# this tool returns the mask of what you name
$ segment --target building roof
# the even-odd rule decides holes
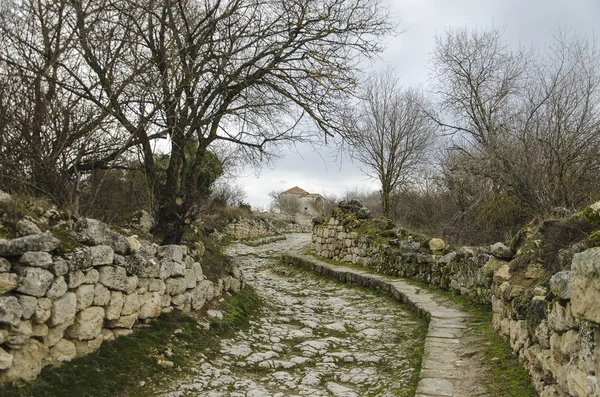
[[[309,194],[308,192],[302,189],[297,186],[282,192],[282,194],[295,194],[304,196]]]

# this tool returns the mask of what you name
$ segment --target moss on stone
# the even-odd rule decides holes
[[[77,248],[83,245],[74,240],[66,224],[61,224],[52,228],[52,234],[55,238],[59,240],[59,245],[57,249],[58,254],[62,254],[72,252]]]
[[[600,230],[596,230],[596,231],[591,233],[587,239],[587,244],[588,248],[591,248],[600,246]]]

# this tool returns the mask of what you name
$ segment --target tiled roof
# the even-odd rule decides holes
[[[297,186],[294,187],[283,192],[281,193],[284,194],[295,194],[304,196],[309,194],[308,192],[302,189]]]

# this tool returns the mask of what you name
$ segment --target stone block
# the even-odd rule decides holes
[[[35,323],[44,323],[51,317],[52,302],[49,298],[38,298],[36,308],[32,317]]]
[[[34,380],[39,374],[41,372],[43,360],[49,355],[49,348],[35,339],[29,339],[27,343],[23,348],[12,352],[13,358],[12,366],[5,372],[6,379],[15,379],[20,378],[29,381]]]
[[[115,320],[105,320],[105,328],[126,328],[131,329],[135,323],[138,317],[136,312],[132,314],[124,316],[122,316]]]
[[[51,299],[55,299],[60,297],[64,295],[68,290],[68,286],[63,276],[55,278],[50,287],[46,293],[46,297]]]
[[[99,282],[106,287],[113,290],[126,291],[128,286],[128,278],[125,269],[121,267],[113,266],[102,266],[98,268],[100,277],[99,278]]]
[[[176,278],[170,278],[165,281],[166,287],[166,293],[167,293],[172,296],[180,294],[184,292],[186,288],[186,281],[183,277],[180,277]]]
[[[20,322],[22,316],[23,310],[17,298],[13,296],[0,296],[0,323],[11,324],[9,325],[18,326]]]
[[[137,312],[140,307],[140,302],[138,294],[135,292],[129,295],[124,295],[124,300],[123,307],[121,312],[121,316],[127,316]]]
[[[550,289],[554,295],[562,299],[566,300],[571,299],[571,292],[570,271],[562,271],[553,275],[550,280]]]
[[[78,313],[72,326],[67,330],[70,337],[81,341],[95,339],[100,333],[104,322],[105,310],[101,307],[93,306],[85,309]]]
[[[19,284],[16,291],[29,295],[39,297],[43,297],[46,293],[54,279],[54,275],[47,270],[40,268],[23,266],[18,269],[19,277]]]
[[[11,367],[13,362],[13,355],[12,355],[8,353],[1,347],[0,348],[0,370],[5,370]]]
[[[76,357],[76,348],[74,343],[70,341],[62,338],[59,342],[50,349],[50,356],[55,360],[59,362],[64,362],[69,361]]]
[[[85,218],[81,218],[74,224],[72,232],[73,238],[77,241],[84,244],[92,246],[97,245],[108,245],[117,253],[123,255],[127,254],[129,251],[129,244],[126,238],[118,233],[112,230],[109,226],[102,222],[94,219]]]
[[[19,261],[21,264],[34,267],[48,268],[52,263],[52,256],[48,252],[38,251],[29,251],[20,256]]]
[[[110,300],[108,304],[105,308],[105,313],[106,319],[111,320],[118,319],[121,315],[124,303],[124,294],[119,291],[110,291]]]
[[[84,272],[81,270],[77,270],[69,272],[66,276],[68,283],[68,288],[71,289],[75,289],[86,281],[86,277]]]
[[[105,287],[101,284],[97,283],[99,284],[95,284],[94,292],[94,296],[92,304],[96,306],[104,306],[108,305],[111,297],[111,293],[110,290]]]
[[[0,241],[0,256],[17,256],[29,251],[39,251],[50,252],[56,249],[59,245],[59,241],[49,233],[43,233],[41,234],[30,235],[5,241]]]
[[[193,269],[186,269],[184,272],[184,278],[186,286],[186,289],[191,289],[195,287],[197,282],[197,279],[195,273]]]
[[[72,323],[76,313],[77,299],[75,293],[71,292],[67,292],[66,294],[59,298],[52,301],[51,315],[49,319],[49,326],[55,326],[60,325],[66,323]]]
[[[600,248],[593,248],[581,253],[575,254],[572,262],[571,271],[571,301],[573,314],[577,317],[597,323],[600,323],[600,293]]]
[[[93,304],[94,297],[95,293],[95,289],[94,285],[90,284],[83,284],[76,289],[77,303],[77,312],[85,309]]]
[[[161,312],[161,296],[156,292],[148,292],[140,296],[140,302],[141,304],[138,316],[140,319],[153,318],[158,317]]]
[[[96,246],[88,247],[91,251],[92,262],[92,266],[109,265],[113,263],[114,259],[114,249],[107,245],[98,245]]]
[[[22,310],[22,319],[28,320],[32,317],[36,310],[38,299],[32,296],[24,295],[19,295],[18,297]]]

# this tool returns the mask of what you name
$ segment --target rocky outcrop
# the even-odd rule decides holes
[[[18,378],[33,380],[45,365],[55,365],[97,350],[103,342],[131,332],[137,324],[159,316],[174,309],[183,311],[200,310],[207,301],[227,291],[236,292],[243,284],[239,271],[234,270],[215,282],[206,279],[202,267],[202,259],[196,249],[192,254],[185,245],[158,246],[142,239],[137,250],[132,250],[130,241],[100,221],[92,219],[79,219],[74,224],[71,237],[80,245],[68,254],[58,249],[61,242],[51,235],[24,223],[20,237],[8,240],[0,240],[0,381]],[[140,228],[147,230],[151,222],[141,214]]]
[[[533,384],[542,397],[577,397],[600,396],[600,354],[600,248],[584,249],[597,243],[593,237],[587,237],[582,241],[574,241],[563,247],[555,247],[561,240],[556,238],[563,225],[556,221],[548,222],[538,227],[526,226],[509,245],[498,243],[489,246],[452,249],[442,241],[395,229],[384,220],[359,220],[354,213],[343,210],[335,210],[330,218],[314,226],[312,239],[315,253],[320,256],[369,268],[382,273],[412,279],[471,297],[474,301],[491,305],[493,326],[508,342],[530,374]],[[600,224],[600,202],[567,219],[563,227],[570,233],[576,224],[589,236],[598,236]],[[544,250],[558,252],[553,259]],[[556,265],[549,267],[554,259]],[[544,236],[544,227],[549,233]]]

